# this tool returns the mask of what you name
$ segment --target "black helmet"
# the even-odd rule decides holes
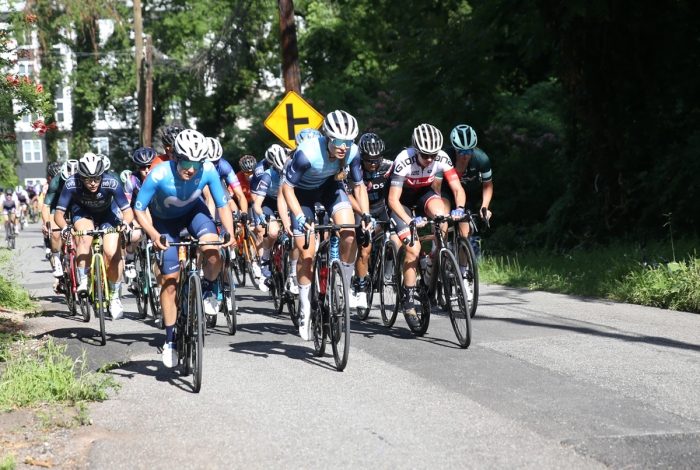
[[[5,189],[5,194],[8,195],[8,196],[13,194],[13,189],[10,187],[9,187]]]
[[[175,139],[179,133],[186,129],[181,126],[175,125],[173,126],[169,126],[163,130],[161,139],[164,147],[173,147]]]
[[[53,162],[48,165],[47,170],[47,175],[52,178],[57,175],[60,171],[61,167],[61,163],[59,162]]]
[[[377,135],[373,133],[366,133],[361,136],[359,142],[358,146],[362,154],[367,155],[372,157],[376,157],[381,156],[385,149],[385,145],[382,139]]]
[[[133,155],[132,159],[137,166],[141,167],[150,165],[157,156],[155,150],[149,147],[144,147],[136,150]]]

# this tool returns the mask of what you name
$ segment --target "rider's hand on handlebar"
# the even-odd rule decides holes
[[[463,208],[459,207],[453,210],[452,210],[450,214],[453,220],[458,220],[464,217],[465,213]]]
[[[486,209],[486,218],[490,219],[492,215],[491,211],[486,207],[482,207],[482,208],[480,211],[480,215],[483,220],[484,218],[484,214],[483,210]]]
[[[67,239],[70,234],[71,227],[68,224],[61,229],[61,236],[63,239]]]
[[[367,231],[371,231],[375,225],[375,221],[373,217],[368,213],[366,213],[362,215],[361,222],[361,226],[362,230]]]
[[[265,225],[267,221],[267,217],[265,213],[261,213],[263,214],[258,215],[258,220],[260,225]]]
[[[42,232],[45,237],[48,236],[48,230],[45,224],[42,224]]]
[[[164,251],[169,248],[169,243],[167,239],[165,245],[161,244],[160,237],[160,235],[153,240],[153,243],[156,249],[160,251]]]
[[[413,223],[414,221],[415,223],[416,228],[422,228],[427,222],[427,221],[424,217],[418,216],[413,219]]]
[[[293,237],[293,230],[291,226],[292,225],[286,225],[285,224],[284,229],[288,236]]]

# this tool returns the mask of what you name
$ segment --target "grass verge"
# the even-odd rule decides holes
[[[38,307],[38,303],[32,298],[27,290],[19,284],[18,279],[17,271],[15,267],[18,261],[13,253],[5,250],[0,250],[0,307],[12,310],[21,311],[35,311]]]
[[[119,386],[111,375],[87,370],[84,351],[81,358],[74,360],[65,353],[66,346],[55,344],[53,340],[49,339],[34,351],[30,348],[21,348],[6,355],[8,359],[0,376],[0,410],[8,410],[21,407],[26,407],[41,403],[63,403],[74,404],[86,401],[99,401],[108,398],[108,389],[118,389]]]
[[[484,282],[528,289],[595,297],[650,306],[700,313],[700,260],[692,248],[699,246],[693,241],[687,241],[676,245],[674,250],[670,247],[659,245],[648,248],[644,256],[635,245],[618,245],[587,250],[580,250],[565,254],[555,254],[539,251],[497,256],[487,254],[479,265],[480,280]],[[680,259],[674,262],[677,253],[687,253]],[[658,260],[652,263],[642,263],[642,259]]]

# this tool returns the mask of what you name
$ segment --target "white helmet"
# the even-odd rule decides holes
[[[220,142],[216,139],[209,137],[206,138],[209,147],[209,151],[207,157],[209,161],[214,162],[218,161],[222,158],[223,150]]]
[[[276,169],[279,173],[283,170],[287,155],[284,148],[277,144],[273,144],[265,153],[265,157],[272,167]]]
[[[106,173],[111,167],[111,162],[109,158],[106,155],[102,154],[97,154],[97,157],[102,159],[103,160],[104,170]]]
[[[103,158],[94,154],[95,153],[88,152],[79,160],[78,169],[78,173],[81,177],[86,178],[96,177],[102,175],[105,167]]]
[[[422,124],[414,129],[412,139],[412,146],[421,153],[430,155],[435,154],[442,149],[443,141],[443,137],[440,131],[435,127],[429,124]]]
[[[473,128],[465,124],[456,126],[451,132],[450,137],[451,142],[455,149],[460,150],[467,150],[475,148],[477,144],[477,135]]]
[[[122,183],[126,184],[127,180],[129,179],[132,174],[132,171],[130,170],[123,170],[120,174],[120,178],[122,182]]]
[[[204,135],[192,129],[186,129],[179,133],[175,139],[173,150],[174,153],[177,158],[192,161],[202,161],[206,159],[209,153],[209,145]]]
[[[323,133],[329,138],[334,139],[353,140],[357,137],[359,130],[357,122],[355,118],[347,112],[341,110],[337,110],[328,114],[324,120],[322,127]]]
[[[77,172],[79,163],[78,160],[72,159],[68,160],[61,165],[61,176],[63,180],[67,180],[71,176]]]
[[[15,192],[18,193],[22,192],[23,189],[21,185],[19,185],[15,187]]]

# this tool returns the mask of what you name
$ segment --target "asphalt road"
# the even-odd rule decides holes
[[[123,388],[107,401],[90,406],[96,434],[89,457],[90,468],[600,468],[700,468],[700,316],[591,299],[482,285],[479,308],[473,325],[474,339],[468,351],[458,347],[448,318],[434,308],[428,335],[415,339],[400,316],[393,329],[384,328],[376,310],[365,323],[353,318],[350,359],[345,372],[335,372],[332,356],[314,358],[312,343],[303,342],[287,317],[273,314],[268,295],[245,287],[238,290],[239,332],[230,337],[222,324],[206,339],[202,393],[192,394],[191,379],[162,366],[159,350],[165,335],[150,322],[137,319],[134,299],[125,298],[126,319],[108,323],[108,345],[103,347],[94,341],[99,326],[94,319],[86,324],[66,315],[65,303],[53,293],[49,263],[43,260],[41,237],[36,224],[21,234],[16,267],[24,285],[44,302],[46,315],[27,322],[34,333],[46,332],[67,343],[73,356],[86,350],[92,368],[111,362],[124,363],[113,371]]]

